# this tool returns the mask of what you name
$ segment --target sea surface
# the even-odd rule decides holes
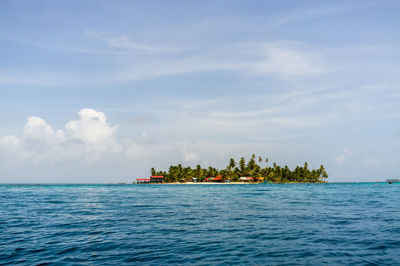
[[[18,264],[33,265],[37,264],[106,265],[135,265],[195,264],[205,265],[228,264],[257,265],[274,264],[344,265],[355,264],[400,265],[400,184],[371,183],[351,184],[273,184],[251,185],[0,185],[0,264]]]

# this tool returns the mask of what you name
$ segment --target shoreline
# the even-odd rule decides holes
[[[303,183],[297,182],[292,182],[274,183],[254,182],[175,182],[171,183],[148,183],[146,184],[165,185],[212,185],[241,185],[245,184],[248,185],[267,184],[324,184],[329,182],[312,182],[314,183],[308,182],[310,183],[304,182]],[[137,183],[132,183],[135,184]]]

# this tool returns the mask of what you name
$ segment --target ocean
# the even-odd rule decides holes
[[[328,265],[359,264],[400,264],[400,184],[372,183],[272,184],[248,185],[0,185],[0,265],[17,264],[32,265],[36,264],[93,265],[154,265],[177,264],[213,265],[220,264],[262,265],[291,264]]]

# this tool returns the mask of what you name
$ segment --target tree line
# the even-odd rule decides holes
[[[244,156],[237,162],[232,158],[230,159],[228,164],[225,168],[220,170],[210,166],[207,168],[202,168],[199,164],[194,168],[188,167],[184,167],[180,164],[169,167],[168,171],[158,171],[154,168],[151,168],[151,176],[160,175],[164,176],[164,182],[189,182],[194,180],[194,178],[199,182],[204,182],[207,177],[221,177],[222,181],[227,181],[238,182],[240,177],[253,177],[254,181],[257,182],[267,181],[277,183],[293,182],[306,183],[310,183],[325,182],[328,177],[328,175],[323,165],[322,165],[317,169],[309,169],[306,161],[303,166],[297,166],[292,170],[286,165],[282,167],[274,163],[272,165],[268,165],[269,159],[267,158],[257,157],[253,154],[247,164]]]

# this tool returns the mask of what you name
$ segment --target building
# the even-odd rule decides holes
[[[165,176],[151,176],[150,179],[150,183],[163,183],[164,177]]]
[[[239,178],[240,182],[254,182],[254,181],[253,177],[241,177]]]
[[[205,180],[205,182],[222,182],[222,177],[220,176],[216,176],[218,177],[207,177]]]
[[[150,183],[151,179],[147,178],[138,178],[140,179],[136,179],[137,184],[145,184]]]

